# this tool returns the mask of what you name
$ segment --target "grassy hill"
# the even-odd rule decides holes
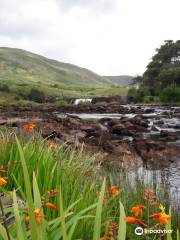
[[[29,94],[30,89],[35,88],[39,89],[44,92],[48,96],[83,96],[106,95],[112,95],[114,91],[111,90],[115,88],[115,93],[125,95],[127,90],[119,86],[115,86],[112,80],[98,75],[89,70],[70,64],[64,63],[46,58],[42,56],[24,50],[12,48],[0,48],[0,93],[1,99],[15,99],[19,97],[25,96]],[[8,86],[9,92],[2,89],[4,86]]]
[[[132,76],[126,75],[122,75],[120,76],[105,76],[106,79],[111,81],[116,84],[119,84],[123,86],[127,86],[132,84],[134,82],[132,81],[134,77]]]

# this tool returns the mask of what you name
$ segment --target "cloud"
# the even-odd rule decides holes
[[[62,9],[66,11],[70,10],[74,8],[78,8],[85,9],[92,13],[93,14],[99,14],[101,15],[110,12],[115,9],[117,1],[115,0],[75,0],[77,1],[71,0],[55,0],[60,7]]]
[[[179,0],[153,0],[149,1],[139,0],[121,0],[86,0],[33,0],[29,1],[21,0],[0,0],[0,46],[5,46],[21,48],[62,61],[72,63],[92,70],[102,75],[139,74],[143,72],[150,59],[155,52],[154,49],[158,47],[166,39],[173,39],[175,40],[179,38],[179,14],[180,4]]]

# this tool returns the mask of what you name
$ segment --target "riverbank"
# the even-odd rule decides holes
[[[25,180],[22,178],[23,174],[19,159],[18,147],[13,132],[19,137],[32,184],[31,189],[37,188],[33,175],[34,171],[38,183],[40,194],[43,200],[49,191],[62,187],[62,198],[66,213],[70,214],[68,209],[75,201],[80,201],[73,210],[75,216],[65,218],[69,235],[68,222],[79,217],[79,213],[98,201],[103,177],[107,178],[107,184],[101,201],[103,205],[102,222],[100,231],[102,237],[107,237],[108,229],[115,222],[117,227],[113,233],[116,240],[119,217],[119,199],[123,203],[127,217],[132,215],[131,209],[137,204],[147,204],[142,197],[146,189],[153,188],[158,204],[163,204],[166,208],[166,214],[172,206],[172,221],[174,232],[172,236],[176,237],[176,232],[179,221],[179,184],[180,134],[180,107],[165,107],[134,105],[120,105],[112,103],[118,109],[116,113],[108,113],[109,109],[104,113],[98,112],[104,105],[69,106],[73,109],[59,108],[49,105],[39,106],[34,108],[28,107],[2,107],[0,116],[1,142],[1,162],[3,167],[1,177],[5,176],[8,181],[7,190],[12,191],[12,187],[19,188],[18,197],[24,200],[27,206],[27,200],[25,196]],[[94,220],[89,220],[88,216],[83,219],[88,227],[88,231],[84,224],[78,221],[72,236],[92,240]],[[44,206],[48,224],[60,216]],[[127,237],[131,240],[139,239],[134,235],[134,230],[137,225],[127,225]],[[49,198],[50,203],[59,206],[58,198]],[[56,224],[49,233],[53,238],[57,231]],[[149,210],[153,213],[160,211],[158,205]],[[111,187],[119,194],[113,196],[109,195]],[[146,214],[141,220],[148,221],[150,215]],[[8,170],[9,161],[16,163]],[[94,219],[95,213],[86,211],[89,215]],[[24,217],[29,214],[23,208]],[[168,170],[167,179],[164,169]],[[155,235],[155,239],[160,239],[159,235]],[[136,169],[131,173],[130,168]]]
[[[103,104],[92,104],[80,106],[73,106],[57,108],[52,105],[46,105],[35,107],[1,107],[0,122],[1,127],[6,127],[16,132],[20,130],[24,124],[34,122],[36,126],[35,131],[41,130],[43,138],[50,138],[59,144],[65,142],[69,144],[75,144],[77,148],[84,144],[87,151],[98,154],[99,158],[102,159],[102,164],[106,164],[121,167],[138,166],[143,165],[154,168],[166,167],[169,164],[179,161],[180,157],[179,145],[180,137],[180,107],[163,107],[135,105],[121,105],[113,103],[107,106]]]
[[[99,162],[88,156],[82,149],[78,151],[74,147],[65,145],[57,145],[49,139],[42,139],[34,133],[31,132],[32,128],[26,126],[24,129],[24,134],[17,139],[12,133],[6,134],[1,137],[0,152],[1,164],[1,184],[2,192],[0,198],[4,212],[2,215],[6,225],[1,225],[0,234],[5,239],[19,239],[20,234],[24,240],[37,234],[38,239],[49,240],[62,239],[66,239],[107,240],[110,236],[117,240],[124,240],[125,236],[130,240],[136,240],[140,238],[134,234],[136,226],[141,226],[144,230],[157,228],[161,230],[166,230],[171,229],[173,233],[164,235],[165,239],[171,237],[176,240],[178,224],[178,216],[176,210],[169,213],[170,203],[166,185],[162,186],[155,185],[153,181],[146,183],[136,173],[133,183],[128,177],[128,171],[115,172],[104,172],[104,169]],[[152,215],[160,212],[162,214],[166,213],[164,222],[156,221]],[[162,235],[156,234],[151,234],[154,240],[160,240]],[[143,206],[137,215],[135,210],[140,206]],[[143,235],[141,239],[145,240],[147,236]]]

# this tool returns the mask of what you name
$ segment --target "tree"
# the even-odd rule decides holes
[[[160,97],[161,100],[165,102],[172,101],[170,102],[180,101],[179,88],[180,90],[180,40],[176,41],[177,42],[170,40],[166,40],[163,45],[156,49],[156,54],[152,58],[151,62],[147,66],[147,68],[142,77],[138,76],[133,81],[139,84],[139,90],[131,89],[130,88],[128,96],[129,100],[139,101],[143,101],[148,98],[149,99],[157,99],[153,97]]]
[[[35,88],[32,88],[29,95],[28,94],[28,99],[39,103],[43,103],[45,100],[45,96],[44,92],[41,91]]]
[[[139,76],[134,77],[132,80],[132,85],[136,85],[137,83],[137,85],[142,84],[143,78],[144,77],[137,75]]]
[[[169,87],[164,88],[160,93],[160,100],[163,102],[169,103],[172,102],[180,102],[180,88],[168,86]]]
[[[175,42],[171,40],[166,40],[165,42],[160,48],[156,49],[156,54],[152,57],[152,61],[147,65],[147,70],[144,72],[143,77],[143,84],[148,87],[152,95],[154,95],[161,89],[166,87],[169,85],[173,85],[180,86],[180,40],[179,40]]]

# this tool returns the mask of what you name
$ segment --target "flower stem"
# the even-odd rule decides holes
[[[10,236],[6,222],[6,218],[4,212],[3,206],[1,198],[0,199],[0,207],[2,215],[2,219],[3,219],[4,226],[6,230],[8,240],[11,240]]]

